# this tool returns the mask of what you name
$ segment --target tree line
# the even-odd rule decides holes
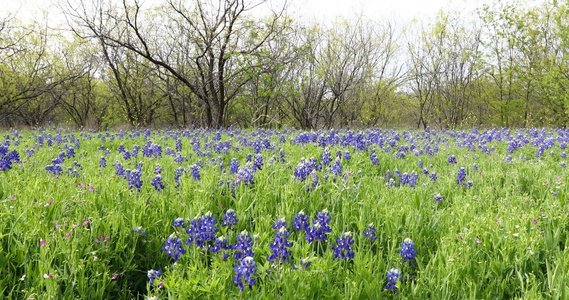
[[[40,22],[23,23],[11,14],[0,19],[0,126],[41,126],[48,122],[67,123],[78,127],[101,128],[126,124],[133,127],[165,126],[178,128],[192,125],[206,127],[230,126],[275,128],[286,126],[308,129],[354,126],[441,128],[505,126],[512,127],[552,126],[564,127],[568,124],[569,86],[569,11],[566,3],[550,2],[532,6],[522,2],[507,3],[498,1],[470,13],[442,9],[434,18],[403,24],[357,16],[324,24],[296,21],[287,11],[287,6],[262,8],[266,1],[232,0],[206,1],[164,0],[155,5],[144,5],[138,0],[83,0],[59,3],[66,22],[57,29]]]

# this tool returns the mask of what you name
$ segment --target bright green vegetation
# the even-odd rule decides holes
[[[161,299],[274,299],[374,299],[385,298],[418,299],[567,299],[569,295],[569,216],[567,178],[559,143],[536,160],[536,146],[527,144],[511,154],[507,153],[506,134],[502,131],[502,141],[491,141],[484,145],[496,148],[490,154],[454,146],[455,139],[439,131],[438,154],[416,156],[409,150],[402,159],[394,157],[395,149],[384,153],[381,147],[372,143],[362,152],[355,146],[329,145],[333,162],[338,150],[350,152],[352,159],[341,161],[344,176],[335,180],[326,166],[318,174],[320,181],[314,189],[309,191],[311,176],[304,183],[294,178],[294,170],[302,157],[320,160],[324,149],[316,143],[298,144],[293,141],[297,133],[275,132],[271,134],[249,131],[221,132],[221,142],[233,141],[227,154],[215,153],[214,147],[203,149],[215,135],[215,131],[188,131],[192,138],[182,136],[182,155],[189,160],[178,165],[172,156],[163,153],[161,158],[144,157],[141,148],[136,160],[143,163],[141,193],[130,189],[126,180],[116,175],[113,163],[118,159],[127,170],[136,168],[135,158],[125,160],[117,150],[121,144],[130,152],[135,144],[142,147],[147,143],[143,131],[125,133],[123,139],[101,141],[97,133],[45,131],[54,143],[40,148],[29,158],[25,151],[37,143],[34,135],[43,135],[38,131],[23,131],[17,147],[11,139],[10,150],[19,150],[21,161],[0,174],[0,293],[7,299],[126,299],[156,296]],[[175,231],[172,223],[178,216],[188,220],[212,212],[220,230],[215,236],[225,235],[233,245],[239,232],[246,230],[256,237],[252,248],[257,266],[254,286],[246,285],[242,295],[233,280],[235,259],[231,256],[224,262],[221,254],[199,249],[195,244],[182,246],[187,250],[176,263],[161,250],[168,236]],[[236,182],[236,175],[228,173],[231,159],[236,157],[242,169],[248,154],[255,156],[253,148],[241,146],[244,136],[250,142],[268,138],[275,147],[259,152],[265,161],[262,169],[255,172],[253,186],[237,185],[234,200],[230,190],[220,187],[220,180]],[[310,243],[289,224],[301,209],[312,219],[324,208],[330,212],[332,229],[325,242]],[[274,267],[266,258],[272,253],[269,247],[277,231],[271,227],[281,217],[286,218],[293,243],[291,261]],[[73,158],[64,159],[63,172],[58,178],[44,169],[71,141],[56,143],[55,135],[67,140],[71,134],[80,141]],[[349,260],[332,260],[336,239],[347,231],[353,232],[355,257]],[[418,174],[417,187],[387,187],[384,177],[387,170]],[[399,250],[405,238],[412,238],[417,252],[414,266],[402,265]],[[147,139],[163,148],[175,148],[177,132],[152,132]],[[381,132],[387,141],[396,136],[402,137],[396,145],[425,145],[420,131],[411,132],[413,140],[400,132]],[[404,280],[398,282],[399,294],[386,289],[386,271],[398,267]],[[199,160],[201,180],[193,179],[191,171],[181,176],[179,189],[174,181],[176,167],[187,168]],[[234,209],[239,220],[233,232],[221,226],[222,216],[229,208]],[[156,192],[151,184],[156,164],[161,164],[165,190]],[[457,171],[463,166],[473,187],[456,184]],[[372,242],[362,235],[369,223],[375,223],[377,240]],[[202,151],[212,156],[198,157],[192,147],[193,135],[199,136]],[[152,269],[164,271],[152,287],[148,282],[147,272]],[[77,178],[64,172],[75,160],[82,165]],[[313,264],[305,270],[295,270],[291,267],[306,257]],[[430,172],[438,175],[436,183],[420,172],[419,159]],[[109,149],[106,168],[100,168],[101,145]],[[225,175],[211,159],[223,157]],[[370,158],[371,149],[375,149],[380,165],[372,165]],[[132,230],[139,225],[147,232],[145,236]],[[447,163],[450,154],[456,156],[457,164]],[[438,193],[443,196],[443,202],[433,200]],[[280,160],[280,147],[284,152],[285,163]],[[179,235],[185,242],[187,235],[181,230]],[[556,132],[547,132],[552,137],[558,137]]]

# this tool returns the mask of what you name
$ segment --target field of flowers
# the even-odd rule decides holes
[[[5,298],[30,299],[242,299],[346,299],[408,298],[413,299],[569,299],[569,214],[566,159],[569,130],[509,129],[454,131],[419,130],[415,131],[337,129],[308,132],[293,130],[230,129],[146,130],[112,132],[76,131],[53,128],[22,132],[5,130],[0,137],[0,293]]]

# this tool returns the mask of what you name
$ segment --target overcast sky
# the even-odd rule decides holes
[[[408,22],[414,18],[423,19],[434,16],[440,9],[452,7],[462,10],[472,10],[484,3],[488,3],[492,0],[377,0],[288,0],[290,7],[290,11],[294,16],[309,20],[316,19],[325,22],[332,19],[337,16],[342,16],[348,18],[352,17],[357,14],[362,14],[370,18],[388,18],[402,22]],[[34,16],[41,19],[40,11],[51,6],[56,0],[3,0],[4,3],[0,6],[0,14],[4,15],[9,12],[13,13],[18,11],[17,16],[22,19],[26,19]],[[143,0],[148,3],[159,3],[161,0]],[[49,15],[57,15],[52,11]],[[282,0],[270,0],[273,1],[284,1]]]

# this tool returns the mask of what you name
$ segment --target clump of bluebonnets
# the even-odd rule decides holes
[[[250,276],[257,272],[256,266],[256,262],[252,256],[247,256],[241,259],[237,265],[233,265],[234,271],[238,274],[233,277],[234,283],[237,284],[242,293],[244,289],[244,282],[250,285],[255,285],[256,281]]]
[[[310,227],[309,218],[302,210],[298,213],[297,213],[295,217],[293,222],[291,222],[291,224],[296,230],[297,231],[304,231],[308,232],[308,231]]]
[[[324,241],[327,233],[331,232],[331,228],[328,225],[331,219],[330,215],[327,209],[322,210],[324,211],[318,212],[317,219],[313,220],[313,224],[307,231],[305,237],[309,242],[313,242],[317,240]]]
[[[354,242],[351,232],[344,232],[341,237],[336,239],[336,240],[338,244],[339,245],[333,246],[334,252],[334,256],[333,260],[337,260],[335,259],[341,258],[345,260],[352,259],[354,256],[354,252],[350,247]]]
[[[414,261],[417,251],[414,247],[414,243],[413,242],[410,238],[406,238],[403,243],[400,244],[402,248],[399,251],[402,257],[404,264],[407,260],[412,267],[414,265]]]
[[[399,270],[394,268],[393,268],[387,272],[387,279],[388,283],[385,288],[388,290],[396,290],[396,284],[397,280],[401,280],[401,274]]]
[[[226,226],[228,231],[232,229],[232,227],[236,225],[239,220],[235,214],[235,211],[232,209],[228,209],[227,212],[221,217],[225,220],[223,221],[222,222],[222,226]]]
[[[147,276],[149,280],[150,285],[153,285],[156,279],[162,275],[162,271],[160,270],[161,269],[157,270],[152,269],[147,272]]]
[[[164,188],[165,187],[162,181],[162,176],[159,174],[158,173],[152,181],[151,185],[154,186],[155,190],[159,192],[161,192]]]
[[[442,195],[438,194],[437,193],[434,197],[434,200],[440,202],[444,201],[443,200],[443,199]]]
[[[289,258],[292,253],[287,249],[293,246],[293,242],[289,242],[288,239],[290,236],[290,229],[286,228],[286,221],[283,219],[279,219],[276,225],[272,225],[275,229],[279,228],[274,240],[269,246],[272,251],[271,255],[267,257],[267,261],[287,262],[289,262]]]
[[[162,247],[162,251],[166,251],[167,252],[167,256],[172,257],[175,261],[179,260],[181,254],[185,254],[186,250],[181,247],[182,243],[182,240],[175,234],[177,233],[172,233],[168,238],[165,244],[165,247]]]
[[[369,223],[367,227],[367,231],[364,232],[363,235],[364,236],[369,238],[370,242],[373,241],[375,241],[377,238],[375,234],[376,233],[376,229],[373,223]]]

